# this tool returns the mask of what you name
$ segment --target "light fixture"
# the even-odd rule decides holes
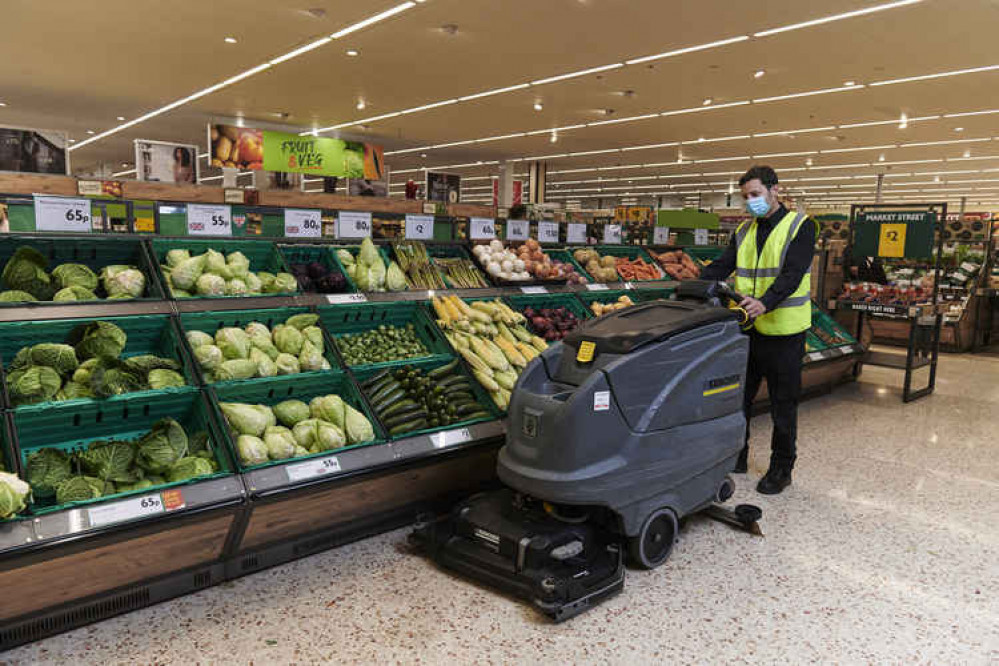
[[[426,158],[427,156],[427,154],[425,153],[421,153],[420,157],[422,158]]]
[[[530,85],[538,86],[557,81],[578,77],[609,70],[624,67],[624,63],[612,63],[612,64],[596,67],[537,80],[531,81]]]
[[[907,114],[903,112],[900,116],[899,123],[899,129],[906,129],[908,126],[908,119]]]
[[[647,56],[629,60],[624,63],[628,65],[632,65],[651,61],[714,48],[721,46],[744,41],[749,39],[749,35],[742,35],[735,37],[711,42],[703,44],[674,50],[654,55]]]
[[[954,130],[956,132],[962,132],[964,131],[964,127],[955,127]]]
[[[853,86],[857,83],[855,81],[851,80],[846,80],[848,81],[844,81],[844,86]]]
[[[702,102],[702,106],[707,106],[712,104],[712,98],[707,98]]]
[[[91,135],[95,134],[95,131],[91,130],[86,130],[86,133],[90,135]]]
[[[365,100],[362,98],[357,101],[356,105],[356,109],[358,110],[362,110],[366,108],[366,104]]]
[[[355,57],[359,55],[359,51],[355,49],[347,49],[346,51],[346,55],[351,57]]]
[[[834,88],[816,90],[755,99],[752,100],[753,103],[759,103],[775,101],[825,94],[862,89],[864,85],[856,85],[852,86],[846,86]]]
[[[557,131],[552,131],[550,138],[550,143],[556,143],[558,140],[558,135]]]
[[[116,120],[120,121],[124,121],[126,119],[122,116],[118,116],[117,115]]]
[[[753,37],[763,37],[794,30],[837,21],[895,8],[919,3],[922,0],[897,0],[897,1],[833,15],[762,31],[754,33]]]
[[[228,36],[224,38],[224,41],[229,44],[233,44],[237,43],[237,39],[233,37],[229,36]]]
[[[885,160],[885,156],[883,153],[879,155],[878,161],[880,162],[884,162]]]
[[[999,69],[999,65],[990,65],[981,67],[956,70],[945,72],[901,78],[875,82],[868,84],[872,87],[927,80],[989,71],[993,71]]]
[[[75,143],[76,140],[71,138],[67,139],[68,143]]]
[[[806,160],[806,166],[812,166],[813,164],[813,158],[809,157]]]
[[[969,158],[971,155],[971,151],[970,149],[966,149],[963,154],[964,159],[965,158]]]
[[[330,35],[330,39],[337,39],[362,29],[368,26],[386,19],[411,8],[415,6],[415,2],[405,2],[399,5],[351,25]]]
[[[126,168],[130,165],[129,164],[128,162],[122,162],[121,165],[121,167]]]
[[[535,111],[539,111],[543,110],[543,104],[540,102],[536,101],[533,105],[533,107]]]
[[[765,70],[759,69],[761,70],[757,70],[754,74],[754,78],[758,79],[764,76],[765,74]]]

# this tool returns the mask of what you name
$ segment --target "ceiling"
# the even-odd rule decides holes
[[[777,169],[787,192],[814,207],[872,200],[880,173],[886,200],[961,200],[971,206],[999,208],[999,60],[994,48],[998,0],[855,0],[736,2],[729,0],[535,0],[430,0],[399,6],[400,0],[371,3],[307,0],[300,4],[223,0],[206,3],[141,3],[105,0],[98,13],[90,3],[7,1],[4,9],[6,58],[0,65],[0,124],[64,130],[75,140],[71,156],[74,172],[93,172],[100,164],[127,177],[135,138],[205,143],[205,126],[211,118],[239,117],[246,125],[278,123],[303,130],[337,127],[320,135],[362,137],[385,145],[395,195],[409,177],[420,181],[422,167],[437,167],[465,176],[463,201],[488,200],[500,160],[515,160],[514,172],[526,173],[529,158],[545,159],[549,175],[548,199],[607,207],[630,195],[643,202],[665,194],[693,203],[726,194],[749,164],[766,161]],[[395,7],[397,13],[105,137],[105,132]],[[731,42],[641,62],[628,61],[727,40]],[[991,67],[987,70],[881,85],[885,81]],[[844,14],[848,16],[771,34],[769,30]],[[604,70],[546,83],[543,79],[606,66]],[[464,100],[469,95],[516,86],[515,90]]]

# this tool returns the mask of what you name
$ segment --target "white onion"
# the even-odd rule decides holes
[[[499,263],[493,262],[492,261],[487,264],[487,272],[491,275],[496,276],[498,275],[503,271]]]
[[[503,250],[503,245],[501,241],[497,240],[492,240],[489,244],[491,250],[495,252],[499,252]]]
[[[525,267],[525,261],[517,259],[513,262],[514,270],[519,273],[524,271]]]

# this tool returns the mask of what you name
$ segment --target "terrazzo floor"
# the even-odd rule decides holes
[[[860,383],[839,388],[831,395],[804,403],[800,415],[800,459],[792,488],[770,499],[752,491],[768,460],[769,417],[757,417],[751,468],[734,500],[754,502],[764,508],[763,538],[752,537],[701,518],[688,522],[670,562],[654,572],[629,571],[624,592],[592,611],[561,625],[549,625],[525,605],[449,575],[405,550],[406,530],[396,531],[1,654],[1,664],[303,664],[308,663],[419,664],[900,663],[976,664],[999,662],[999,357],[943,356],[935,396],[905,406],[899,398],[900,372],[866,368]]]

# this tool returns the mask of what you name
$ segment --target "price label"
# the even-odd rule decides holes
[[[903,257],[904,255],[907,225],[903,223],[881,224],[879,233],[878,256],[885,257]]]
[[[327,301],[332,304],[339,304],[360,303],[367,302],[367,299],[365,295],[361,293],[343,293],[339,294],[327,294]]]
[[[506,227],[506,239],[513,241],[524,241],[529,239],[529,221],[525,220],[508,220]]]
[[[608,290],[608,286],[606,284],[598,283],[592,284],[585,284],[587,290],[592,291],[601,291]]]
[[[817,361],[822,360],[823,356],[822,356],[821,352],[813,352],[806,355],[809,362],[813,362]]]
[[[232,236],[231,206],[224,205],[187,204],[187,231],[189,235],[224,236]]]
[[[694,229],[694,235],[695,245],[699,245],[703,246],[708,244],[708,229]]]
[[[292,237],[317,238],[322,236],[322,226],[321,211],[317,210],[295,209],[285,209],[285,237]]]
[[[559,228],[557,222],[538,222],[538,241],[541,243],[559,243]]]
[[[621,244],[621,225],[617,224],[607,224],[604,226],[603,243],[606,244]]]
[[[318,477],[338,472],[342,469],[336,456],[327,458],[309,460],[301,463],[291,464],[286,466],[286,470],[289,481],[294,482]]]
[[[434,217],[430,215],[406,215],[405,226],[405,238],[416,240],[429,240],[433,238],[434,228]]]
[[[35,225],[37,231],[50,231],[88,233],[92,232],[91,219],[91,202],[86,199],[79,199],[59,197],[37,196],[34,199]]]
[[[569,223],[567,226],[567,243],[572,244],[585,244],[587,241],[587,233],[586,224],[580,223]]]
[[[548,292],[547,288],[543,286],[525,286],[521,288],[522,293],[527,294],[547,294]]]
[[[656,245],[669,245],[670,227],[656,226],[653,233],[653,243]]]
[[[430,435],[432,441],[435,448],[444,448],[467,442],[473,439],[471,431],[467,427],[442,432]]]
[[[623,286],[624,286],[624,289],[631,290],[635,288],[632,282],[625,282]]]
[[[115,502],[89,509],[88,514],[91,527],[95,527],[127,521],[165,512],[165,508],[161,497],[158,493]]]
[[[363,239],[371,236],[372,226],[372,215],[368,212],[353,212],[343,211],[338,214],[337,229],[337,234],[338,238],[347,239]]]
[[[473,240],[489,240],[494,239],[496,235],[495,226],[495,220],[490,218],[473,218],[470,219],[470,238]]]

